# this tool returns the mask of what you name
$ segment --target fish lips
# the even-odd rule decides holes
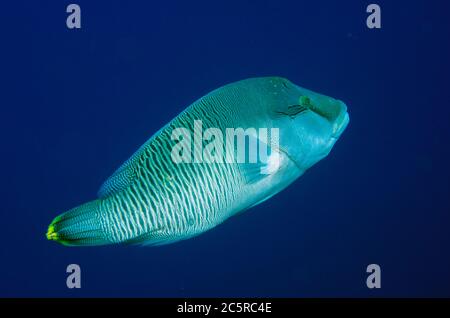
[[[344,130],[345,130],[349,123],[349,116],[347,111],[342,112],[335,121],[333,125],[332,131],[331,138],[336,139],[338,139]]]

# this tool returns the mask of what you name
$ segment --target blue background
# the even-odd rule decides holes
[[[382,30],[369,30],[365,25],[367,1],[226,1],[78,1],[82,11],[82,30],[68,30],[65,25],[67,1],[13,1],[1,3],[0,30],[0,53],[1,159],[0,296],[310,296],[450,296],[449,102],[449,4],[443,1],[376,1],[382,8]],[[191,102],[215,88],[243,78],[279,74],[304,87],[346,101],[352,121],[330,155],[283,192],[259,206],[194,239],[158,248],[121,247],[67,248],[45,240],[46,228],[55,215],[94,198],[101,183],[153,133],[184,109]],[[366,286],[366,265],[377,262],[382,268],[382,289],[370,291]],[[82,289],[66,289],[66,265],[77,262],[82,268]]]

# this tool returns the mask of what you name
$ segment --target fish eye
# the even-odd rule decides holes
[[[300,105],[303,106],[309,106],[311,105],[311,101],[309,97],[303,95],[303,96],[300,97]]]
[[[286,110],[282,111],[275,111],[276,114],[279,115],[287,116],[293,119],[298,115],[308,110],[308,107],[300,105],[301,104],[294,104],[296,105],[292,105],[288,106]]]

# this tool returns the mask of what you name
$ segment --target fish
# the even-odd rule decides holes
[[[95,246],[117,244],[154,246],[168,244],[191,238],[214,228],[233,216],[238,215],[260,204],[286,188],[318,162],[327,156],[350,122],[346,104],[341,100],[326,96],[301,87],[282,77],[249,78],[228,84],[214,90],[193,103],[157,132],[145,143],[102,184],[96,198],[55,217],[49,226],[46,235],[47,239],[68,246]],[[250,153],[236,161],[239,142],[232,142],[238,136],[224,134],[231,129],[244,131],[242,142],[244,151],[251,151],[252,142],[257,142],[257,149],[264,154],[250,159]],[[213,156],[207,160],[201,160],[207,148]],[[199,125],[204,133],[197,138]],[[228,141],[222,146],[218,141]],[[210,136],[205,137],[207,130]],[[213,139],[215,147],[211,147]]]

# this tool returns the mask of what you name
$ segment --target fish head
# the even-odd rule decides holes
[[[274,106],[272,119],[274,127],[279,127],[279,136],[280,150],[284,152],[296,165],[302,171],[304,171],[328,155],[334,145],[348,125],[349,121],[349,117],[346,104],[339,100],[305,89],[285,80],[283,89],[284,93],[279,93],[278,102],[273,104]]]

